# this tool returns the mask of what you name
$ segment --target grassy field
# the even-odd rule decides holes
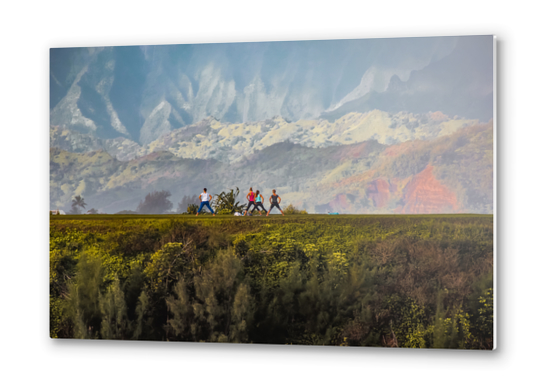
[[[392,346],[416,348],[447,348],[492,349],[493,342],[493,215],[280,215],[244,217],[200,215],[102,215],[50,216],[50,269],[51,337],[161,340],[360,346]]]
[[[124,220],[147,219],[153,219],[170,220],[174,219],[195,220],[205,219],[220,220],[260,219],[276,219],[276,218],[288,220],[295,219],[305,219],[309,220],[320,219],[331,219],[335,218],[346,219],[354,219],[365,218],[369,219],[390,218],[417,219],[470,218],[493,218],[493,215],[475,214],[413,214],[409,215],[383,214],[379,215],[349,214],[334,215],[326,214],[297,214],[285,216],[273,213],[269,216],[257,215],[246,217],[239,217],[231,215],[222,215],[212,216],[209,212],[198,216],[186,214],[163,214],[151,215],[137,214],[123,215],[105,214],[83,215],[50,215],[51,221],[58,221],[73,220],[77,221],[86,220]]]

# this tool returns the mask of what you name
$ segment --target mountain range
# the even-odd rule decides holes
[[[312,212],[371,213],[493,213],[493,40],[492,36],[448,37],[150,46],[74,48],[52,48],[50,58],[50,208],[69,210],[73,196],[82,195],[89,206],[108,214],[135,208],[148,192],[165,189],[171,192],[171,201],[175,203],[208,187],[212,195],[238,186],[243,192],[251,186],[267,195],[275,187],[285,202]]]
[[[56,126],[50,128],[50,146],[60,148],[72,152],[87,152],[92,150],[103,149],[119,160],[129,160],[158,151],[168,151],[179,157],[199,159],[214,159],[229,163],[237,161],[261,149],[280,142],[288,141],[312,148],[358,143],[369,140],[375,140],[382,144],[394,144],[410,140],[424,140],[450,134],[463,127],[475,124],[478,120],[451,118],[439,112],[424,114],[399,113],[391,114],[382,111],[375,110],[365,113],[350,113],[332,122],[323,119],[315,120],[300,120],[296,122],[290,122],[279,116],[259,122],[227,124],[212,118],[207,118],[198,123],[183,127],[164,134],[149,144],[142,146],[128,138],[100,139],[92,135]]]
[[[268,196],[271,189],[277,189],[286,204],[290,203],[313,212],[374,213],[441,213],[464,212],[491,213],[493,208],[493,125],[492,121],[482,124],[474,124],[457,129],[453,133],[424,140],[411,140],[389,145],[383,144],[373,139],[353,144],[339,144],[312,148],[289,140],[274,143],[231,162],[224,162],[211,158],[184,158],[160,149],[129,160],[121,161],[102,148],[86,152],[74,153],[52,146],[50,156],[50,198],[52,207],[68,209],[73,195],[83,195],[89,205],[106,213],[134,209],[148,192],[164,189],[170,191],[174,202],[197,193],[205,186],[212,194],[239,186],[243,191],[251,186]]]
[[[446,115],[486,121],[492,118],[493,82],[492,36],[464,36],[397,39],[375,39],[149,46],[74,48],[50,49],[50,97],[51,125],[72,129],[104,139],[123,137],[145,146],[167,132],[199,122],[211,116],[223,123],[244,123],[262,121],[278,116],[290,121],[322,118],[332,121],[350,112],[366,112],[376,109],[392,113],[402,112],[425,113],[440,111]]]

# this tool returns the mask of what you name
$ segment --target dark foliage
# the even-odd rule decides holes
[[[168,191],[163,190],[159,191],[152,192],[146,195],[144,200],[140,202],[137,208],[137,212],[141,214],[162,214],[170,210],[174,206],[168,199],[172,194]]]
[[[232,189],[228,192],[223,191],[215,197],[213,202],[213,206],[216,212],[220,214],[232,214],[236,212],[240,213],[244,211],[247,205],[239,203],[237,199],[240,192],[238,187],[234,190]]]
[[[79,195],[78,195],[73,198],[72,202],[71,209],[68,214],[79,214],[81,213],[81,209],[84,209],[86,205],[85,201],[84,203],[84,198]]]

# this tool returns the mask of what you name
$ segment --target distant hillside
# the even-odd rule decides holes
[[[68,208],[72,196],[82,194],[89,206],[111,213],[127,209],[134,209],[147,192],[167,188],[172,194],[171,200],[176,204],[183,196],[198,193],[205,185],[212,194],[238,186],[244,192],[251,186],[262,191],[267,198],[271,189],[276,188],[286,204],[292,203],[313,212],[338,211],[348,213],[397,213],[492,212],[493,129],[492,122],[451,130],[453,133],[424,140],[407,141],[390,146],[371,139],[360,143],[312,147],[287,141],[271,144],[230,163],[211,159],[188,159],[179,157],[168,151],[158,151],[127,161],[120,161],[102,149],[85,153],[73,153],[57,148],[51,148],[50,181],[51,208]],[[337,132],[337,137],[348,137]],[[303,134],[298,138],[303,143]]]
[[[454,212],[491,213],[493,209],[493,126],[492,122],[461,129],[453,134],[426,141],[413,141],[387,147],[367,171],[322,182],[319,188],[330,201],[324,208],[341,211],[360,210],[367,209],[372,212],[391,213],[450,213]]]

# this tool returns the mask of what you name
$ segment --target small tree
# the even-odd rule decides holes
[[[98,338],[101,322],[100,299],[100,286],[103,281],[104,271],[103,271],[100,259],[86,252],[82,252],[76,268],[75,278],[70,279],[68,286],[67,313],[71,320],[74,326],[74,338]]]
[[[137,208],[137,212],[141,214],[161,214],[171,209],[173,205],[168,199],[172,194],[168,191],[163,190],[159,191],[152,192],[146,195],[144,200],[140,202]]]
[[[122,290],[117,276],[104,295],[100,295],[99,304],[102,317],[100,333],[103,339],[123,339],[127,338],[129,324],[127,316],[127,308],[123,291]]]
[[[150,312],[149,298],[144,289],[139,297],[138,302],[136,309],[136,323],[134,332],[133,339],[140,339],[145,332],[146,328],[150,328],[152,323],[152,318],[149,318]]]
[[[307,211],[305,210],[300,210],[291,204],[284,209],[284,214],[307,214]]]
[[[70,212],[68,213],[73,214],[80,214],[81,212],[80,208],[83,209],[85,208],[86,204],[84,201],[84,198],[80,195],[76,195],[72,200],[72,207]]]
[[[216,196],[216,200],[213,202],[213,206],[216,212],[220,214],[232,214],[236,212],[243,212],[246,208],[246,204],[240,204],[240,202],[236,201],[239,194],[240,193],[239,188],[236,187],[236,190],[230,189],[230,192],[222,192]]]
[[[196,214],[198,209],[198,205],[194,204],[189,204],[189,205],[186,212],[189,214]]]
[[[168,309],[172,316],[168,321],[175,338],[179,340],[207,340],[215,342],[249,342],[249,331],[253,323],[255,302],[251,294],[249,285],[241,282],[239,276],[243,267],[241,262],[231,250],[218,253],[216,261],[203,266],[192,281],[182,278],[174,285],[172,292],[166,299]]]

